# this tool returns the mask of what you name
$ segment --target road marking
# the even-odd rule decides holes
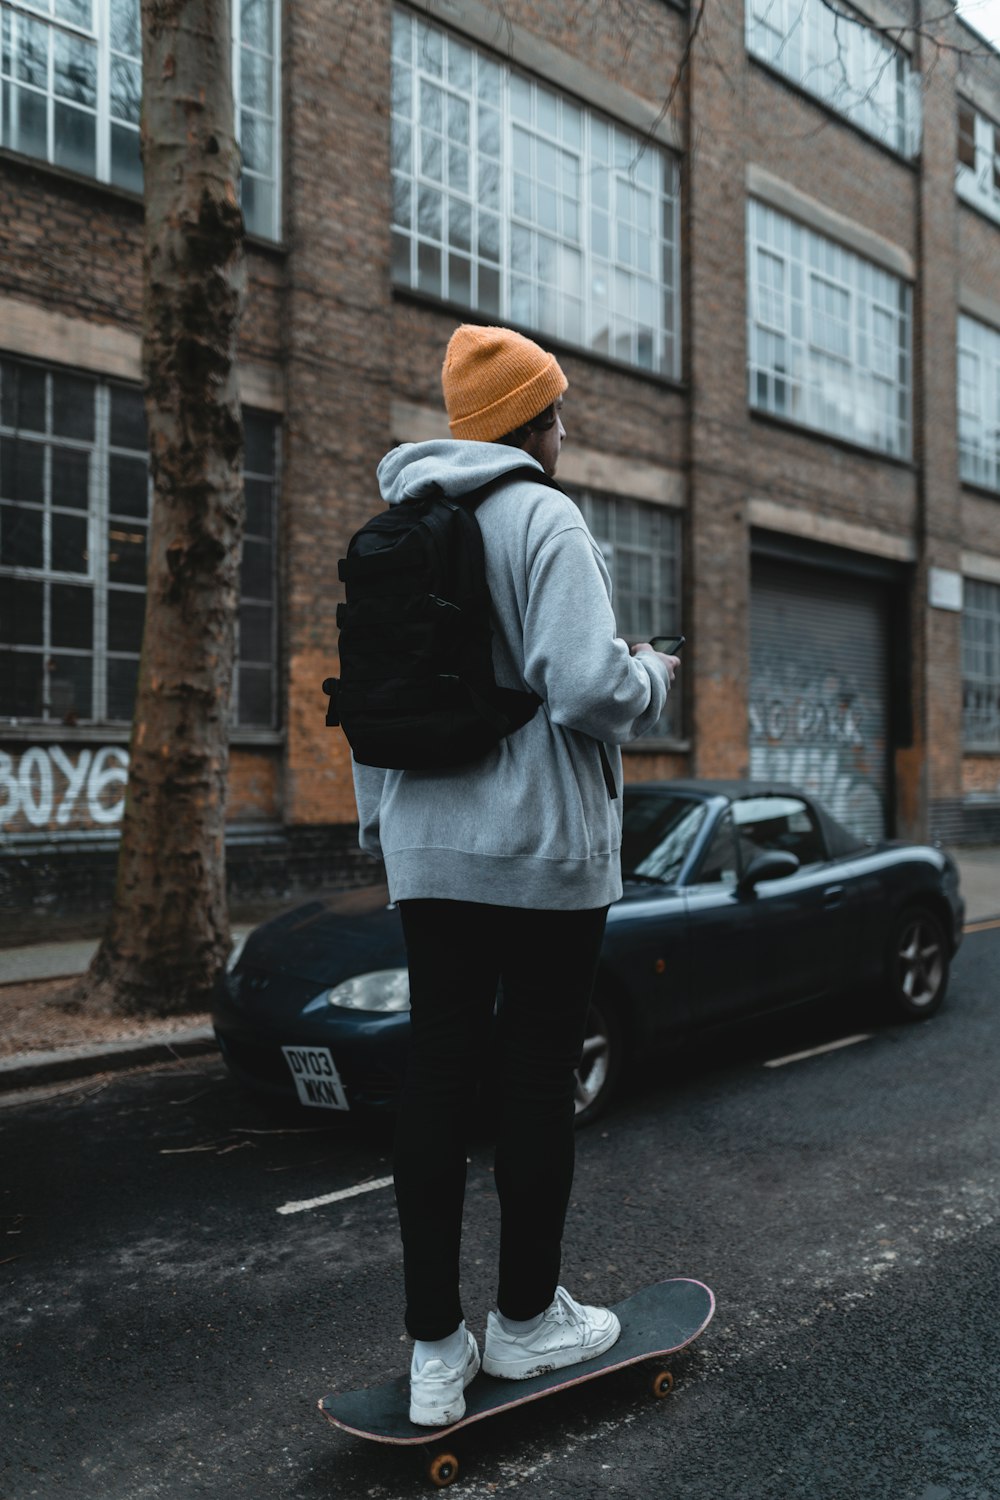
[[[966,924],[963,929],[965,933],[975,932],[1000,928],[1000,918],[984,920]]]
[[[277,1207],[277,1213],[286,1215],[313,1209],[391,1186],[394,1180],[392,1176],[367,1181],[349,1188],[307,1200],[292,1201]]]
[[[763,1066],[770,1068],[775,1068],[843,1048],[870,1039],[872,1034],[860,1034],[834,1041],[812,1049],[795,1053],[779,1058],[766,1061]]]

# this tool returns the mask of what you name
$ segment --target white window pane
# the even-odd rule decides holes
[[[467,257],[451,254],[448,259],[448,275],[449,279],[447,297],[452,301],[467,304],[470,300],[472,287],[471,262]]]
[[[32,91],[8,87],[4,92],[4,139],[14,151],[43,158],[48,156],[48,112],[45,97]]]
[[[448,39],[447,60],[447,72],[448,82],[454,87],[466,93],[471,92],[473,75],[473,54],[471,48],[452,37]]]
[[[240,143],[243,165],[245,170],[269,176],[273,169],[273,155],[272,151],[274,127],[270,120],[242,111],[240,119]]]
[[[502,74],[499,66],[481,55],[477,56],[476,85],[478,98],[486,103],[496,106],[500,103]]]
[[[532,115],[532,90],[529,81],[519,75],[515,74],[510,77],[509,90],[509,105],[512,118],[527,123],[531,123]]]
[[[480,211],[478,218],[478,246],[480,256],[490,262],[498,262],[500,258],[500,221],[496,216]]]
[[[421,187],[418,192],[418,228],[420,233],[429,238],[441,240],[442,218],[442,202],[440,193],[433,188]]]
[[[273,114],[273,65],[269,57],[241,47],[241,100],[243,105],[266,114]]]
[[[468,194],[470,186],[470,152],[460,147],[451,144],[448,149],[448,182],[451,187]]]
[[[471,205],[451,197],[449,201],[448,224],[448,241],[451,246],[467,251],[471,250],[471,236],[472,216]]]
[[[546,89],[538,87],[536,91],[536,122],[537,128],[549,135],[554,136],[558,134],[558,97]]]
[[[492,158],[498,158],[501,153],[501,135],[500,116],[497,110],[481,104],[478,111],[478,146],[481,153]]]
[[[419,88],[419,118],[422,126],[426,129],[440,133],[442,129],[443,113],[442,92],[432,81],[421,78]]]
[[[96,108],[97,51],[95,46],[67,33],[55,30],[53,40],[54,89],[57,96],[92,109]]]
[[[447,133],[451,140],[465,146],[470,143],[470,107],[469,103],[454,96],[448,96],[447,107]]]
[[[117,57],[111,58],[110,78],[111,112],[114,118],[138,125],[141,105],[141,69],[138,63],[134,63]]]
[[[418,237],[408,253],[399,242],[393,248],[393,278],[409,286],[413,273],[423,289],[442,286],[440,295],[577,343],[598,347],[628,362],[676,373],[676,248],[663,237],[675,234],[678,173],[666,154],[553,90],[495,61],[422,17],[411,21],[410,35],[425,72],[414,101],[405,61],[395,63],[393,132],[394,222],[397,233]],[[619,286],[616,327],[591,312],[598,286]],[[638,324],[630,276],[638,269],[648,286]],[[622,176],[614,181],[595,157],[594,141],[606,156],[611,149]],[[411,109],[418,130],[416,162],[402,115]],[[427,252],[430,242],[451,252],[444,260]],[[448,196],[448,211],[442,212],[437,183]],[[418,191],[414,224],[412,199],[403,184]],[[411,54],[396,42],[406,61]]]
[[[93,0],[55,0],[54,13],[57,18],[86,30],[93,31]]]
[[[420,171],[422,175],[436,182],[441,182],[443,175],[443,159],[442,142],[440,137],[427,131],[420,131]]]
[[[830,241],[751,202],[747,212],[751,285],[749,299],[750,401],[753,405],[898,456],[907,456],[910,443],[909,287]],[[808,308],[803,308],[800,294],[808,271]],[[771,245],[787,245],[784,260],[771,253]],[[790,318],[786,311],[784,287],[791,288]]]
[[[274,23],[273,0],[239,0],[240,26],[240,38],[243,43],[269,55],[273,49],[273,39]]]
[[[93,176],[96,168],[96,120],[94,115],[56,102],[54,109],[54,143],[53,158],[56,164],[76,172]]]
[[[141,55],[140,14],[139,0],[110,0],[111,45],[116,51],[137,58]],[[245,5],[250,0],[244,0]]]
[[[417,288],[430,295],[441,296],[443,292],[442,286],[441,253],[439,248],[425,243],[419,243],[418,248],[417,273]]]
[[[17,81],[27,83],[44,90],[48,88],[48,63],[51,28],[38,21],[18,15],[14,50],[14,76]]]

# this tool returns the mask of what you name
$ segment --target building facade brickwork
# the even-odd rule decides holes
[[[443,349],[457,321],[508,322],[555,349],[569,379],[562,481],[583,506],[610,561],[623,635],[683,630],[687,639],[673,716],[658,737],[626,750],[625,779],[765,775],[806,783],[864,833],[986,842],[1000,824],[1000,480],[1000,363],[959,346],[959,319],[970,318],[985,351],[1000,334],[1000,54],[928,0],[857,0],[849,27],[901,25],[903,57],[883,40],[870,77],[853,75],[861,45],[824,57],[819,0],[778,7],[792,29],[778,46],[764,1],[556,5],[549,0],[373,0],[363,5],[267,0],[279,124],[269,141],[280,168],[279,236],[248,239],[249,296],[240,345],[243,403],[257,425],[248,467],[248,536],[230,775],[231,885],[241,899],[379,878],[354,845],[355,812],[347,742],[324,724],[323,678],[336,673],[337,557],[376,505],[375,465],[391,443],[447,435],[439,379]],[[145,515],[122,498],[126,465],[140,463],[115,415],[141,383],[141,197],[60,165],[57,138],[11,134],[28,86],[12,62],[0,154],[0,585],[10,602],[0,617],[0,911],[81,911],[106,898],[128,769],[127,664],[137,650],[122,613],[141,589]],[[799,21],[815,39],[809,65],[795,63]],[[978,162],[995,125],[992,171]],[[71,488],[83,465],[90,491]]]

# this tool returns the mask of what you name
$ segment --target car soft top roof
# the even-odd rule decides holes
[[[654,783],[633,783],[625,788],[626,792],[653,786],[663,790],[698,796],[722,796],[731,801],[752,797],[796,797],[808,802],[820,824],[828,851],[834,857],[844,856],[866,849],[868,845],[865,839],[847,829],[833,817],[818,798],[796,785],[778,781],[760,781],[733,779],[701,779],[679,778],[674,780],[661,780]]]

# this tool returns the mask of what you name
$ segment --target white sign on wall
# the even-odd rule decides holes
[[[963,605],[963,580],[960,572],[931,566],[928,577],[928,602],[933,607],[954,612],[961,612]]]

